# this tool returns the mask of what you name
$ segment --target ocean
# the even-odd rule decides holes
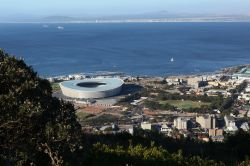
[[[110,23],[76,24],[0,24],[0,47],[10,54],[23,58],[27,64],[32,66],[39,75],[45,77],[71,74],[76,73],[98,73],[113,72],[124,73],[130,75],[164,76],[186,74],[194,74],[206,72],[212,72],[220,69],[226,67],[244,64],[250,64],[250,23]]]

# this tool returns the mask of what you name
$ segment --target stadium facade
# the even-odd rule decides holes
[[[124,84],[123,80],[116,78],[94,78],[92,79],[74,80],[66,81],[62,82],[59,84],[63,94],[64,95],[68,97],[80,99],[89,99],[94,98],[92,99],[100,98],[104,98],[113,96],[117,95],[121,92],[123,84]]]

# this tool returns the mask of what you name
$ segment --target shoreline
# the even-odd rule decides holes
[[[42,78],[49,79],[68,78],[76,76],[87,78],[86,77],[94,78],[97,77],[131,77],[150,78],[162,78],[181,77],[195,77],[205,75],[209,76],[207,75],[227,74],[231,75],[234,73],[236,73],[241,69],[245,67],[250,67],[250,64],[241,64],[243,65],[239,65],[221,68],[221,69],[210,72],[202,72],[194,74],[190,73],[191,74],[177,74],[161,76],[154,75],[156,76],[142,75],[135,75],[127,74],[123,72],[106,72],[100,73],[96,72],[88,73],[81,72],[55,76],[45,77],[41,76]]]

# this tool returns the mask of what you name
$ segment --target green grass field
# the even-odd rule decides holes
[[[51,86],[53,91],[56,92],[54,91],[59,91],[60,89],[59,83],[52,83]]]
[[[84,112],[76,112],[77,117],[81,120],[87,119],[87,118],[91,117],[95,116],[94,115]]]
[[[164,101],[161,101],[160,104],[165,104],[167,103],[173,106],[177,107],[181,109],[188,109],[195,108],[199,108],[203,105],[210,105],[210,103],[202,102],[193,101],[189,100],[183,100],[185,101],[179,100],[168,100]]]

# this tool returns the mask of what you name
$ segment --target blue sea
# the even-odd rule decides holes
[[[23,57],[26,63],[31,66],[37,71],[39,75],[44,77],[70,74],[75,73],[91,73],[114,72],[119,72],[131,75],[165,76],[169,75],[190,74],[210,72],[226,67],[244,64],[250,64],[250,23],[108,23],[104,24],[98,23],[92,24],[0,24],[0,48],[2,48],[7,52],[18,57]],[[174,62],[170,62],[171,58],[173,58]],[[58,28],[60,26],[65,28]]]

